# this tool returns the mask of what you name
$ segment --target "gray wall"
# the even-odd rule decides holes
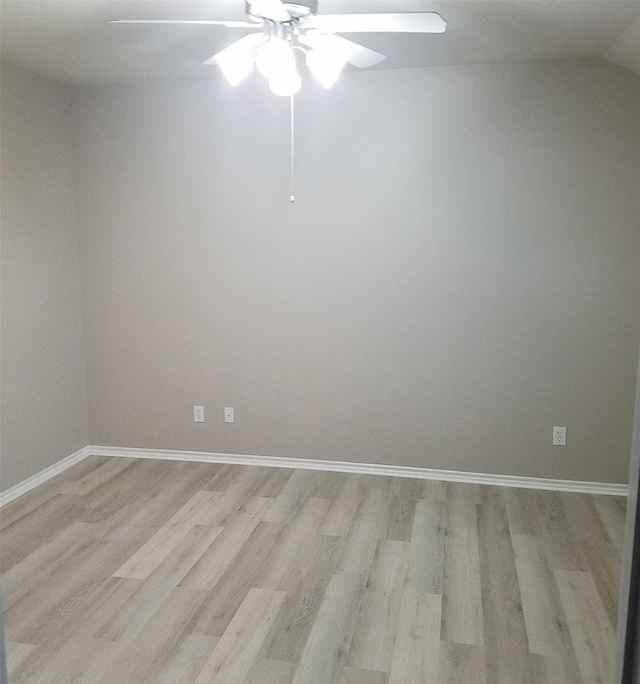
[[[627,478],[638,345],[640,250],[640,78],[602,61],[568,61],[347,73],[330,93],[306,83],[297,100],[297,202],[289,204],[288,101],[272,96],[260,80],[234,89],[219,81],[86,88],[76,92],[79,210],[89,365],[90,436],[95,444],[338,459],[536,476],[622,482]],[[569,446],[551,447],[552,426],[568,425]],[[206,405],[207,423],[192,423],[192,404]],[[236,423],[223,424],[223,406],[235,407]]]
[[[1,409],[1,490],[6,489],[86,445],[88,441],[86,391],[77,235],[74,211],[75,195],[73,180],[70,97],[66,89],[3,63],[0,73],[0,143],[2,170],[0,185],[1,257],[1,303],[2,319],[0,349]]]

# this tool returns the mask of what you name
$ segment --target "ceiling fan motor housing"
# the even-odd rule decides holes
[[[315,15],[317,13],[318,5],[318,0],[296,0],[296,2],[285,2],[283,3],[289,14],[294,19],[301,19]],[[258,13],[246,1],[246,11],[248,16],[255,20],[262,21],[266,19]]]

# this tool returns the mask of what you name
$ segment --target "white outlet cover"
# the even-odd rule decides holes
[[[556,446],[566,446],[567,442],[567,427],[553,427],[553,439],[552,444]]]
[[[201,423],[205,422],[204,410],[204,406],[193,406],[193,418],[194,422]]]
[[[224,412],[224,421],[227,423],[233,423],[234,421],[234,409],[231,407],[225,407]]]

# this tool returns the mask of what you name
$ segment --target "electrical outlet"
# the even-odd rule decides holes
[[[193,418],[194,422],[201,423],[205,422],[204,410],[204,406],[193,406]]]
[[[224,412],[224,422],[229,423],[233,423],[234,421],[234,409],[231,407],[225,407]]]
[[[553,427],[553,439],[552,444],[556,446],[566,446],[567,442],[567,427]]]

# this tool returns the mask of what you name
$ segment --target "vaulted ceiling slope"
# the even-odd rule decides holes
[[[22,67],[65,84],[76,85],[125,82],[177,78],[206,78],[219,76],[216,67],[202,66],[202,61],[243,35],[241,30],[207,26],[113,25],[108,20],[119,18],[200,19],[244,19],[244,0],[0,0],[0,58],[8,63]],[[385,34],[349,35],[353,39],[388,56],[377,68],[395,68],[521,60],[584,57],[601,57],[640,74],[640,0],[319,0],[319,13],[398,12],[437,11],[448,21],[447,33],[439,35]]]

